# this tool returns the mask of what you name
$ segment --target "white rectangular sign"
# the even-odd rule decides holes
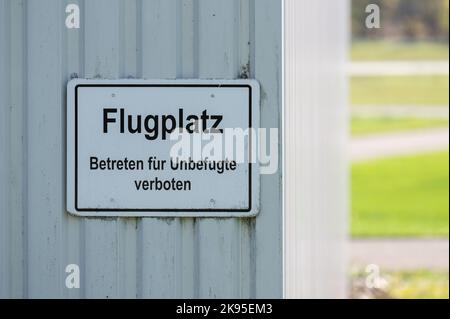
[[[243,217],[256,215],[259,210],[259,168],[256,158],[256,133],[259,126],[259,84],[253,80],[94,80],[74,79],[69,82],[67,88],[67,210],[75,215],[88,216],[201,216],[217,217],[232,216]]]

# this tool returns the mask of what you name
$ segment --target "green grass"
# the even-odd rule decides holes
[[[411,271],[393,272],[388,274],[388,285],[387,290],[388,294],[394,298],[405,299],[449,299],[449,272],[440,272],[424,270],[420,270],[418,271]]]
[[[432,42],[400,42],[378,41],[357,41],[352,44],[351,51],[351,59],[355,61],[370,60],[447,60],[449,57],[449,51],[448,44]]]
[[[358,163],[353,164],[351,173],[352,185],[352,222],[351,227],[352,235],[361,237],[376,236],[382,237],[399,236],[448,236],[449,232],[449,164],[448,151],[405,157],[397,157]]]
[[[449,77],[445,75],[432,75],[428,76],[385,76],[363,77],[352,77],[350,85],[351,89],[351,103],[354,105],[387,105],[391,104],[408,105],[414,104],[419,105],[448,105],[449,101],[449,97],[448,93],[449,87]]]
[[[407,130],[429,128],[440,127],[444,127],[448,126],[448,120],[444,119],[429,118],[425,118],[381,117],[352,117],[351,124],[351,131],[352,135],[362,135],[376,133],[381,133],[403,131]]]
[[[365,286],[365,282],[368,274],[362,269],[358,269],[350,274],[351,284],[351,297],[359,299],[362,298],[384,298],[407,299],[449,299],[449,275],[448,271],[436,270],[431,271],[424,269],[401,271],[383,271],[379,274],[386,282],[386,286],[381,288],[374,288],[370,289]]]

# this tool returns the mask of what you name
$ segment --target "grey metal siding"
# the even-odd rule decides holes
[[[282,2],[273,0],[20,0],[0,0],[0,281],[0,297],[65,297],[69,298],[92,297],[108,298],[199,297],[282,297],[282,253],[281,168],[276,174],[261,176],[261,211],[257,218],[246,219],[176,218],[82,218],[69,215],[65,208],[65,86],[70,77],[115,79],[120,78],[234,78],[249,76],[258,80],[262,87],[261,112],[261,127],[280,127],[281,120],[282,68]],[[81,29],[65,28],[65,5],[76,2],[81,8]],[[81,266],[81,289],[65,288],[65,267],[72,262]]]

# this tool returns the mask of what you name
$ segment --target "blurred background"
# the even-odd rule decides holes
[[[351,125],[351,222],[350,267],[349,271],[350,295],[354,298],[449,298],[449,126],[449,0],[353,0],[351,19],[352,36],[350,76]],[[370,13],[365,10],[370,3],[379,6],[379,27],[367,28],[366,18]]]

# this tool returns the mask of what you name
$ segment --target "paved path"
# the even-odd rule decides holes
[[[438,119],[449,119],[449,109],[450,109],[448,105],[355,105],[351,106],[351,116],[366,117],[397,117],[402,118],[404,117]]]
[[[415,154],[428,151],[435,151],[448,149],[449,145],[449,128],[440,128],[434,129],[418,130],[406,132],[379,134],[355,137],[351,138],[349,151],[351,160],[356,161],[367,160],[391,156]]]
[[[360,267],[364,267],[369,264],[377,264],[382,270],[408,270],[424,268],[429,269],[444,270],[448,270],[449,266],[449,241],[446,237],[445,239],[353,239],[350,244],[349,251],[351,265]]]
[[[449,61],[366,61],[364,62],[351,62],[348,66],[348,73],[353,76],[374,76],[397,75],[449,75]]]

